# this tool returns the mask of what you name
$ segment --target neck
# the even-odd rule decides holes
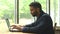
[[[39,17],[40,16],[40,12],[37,12],[39,13],[35,16]]]

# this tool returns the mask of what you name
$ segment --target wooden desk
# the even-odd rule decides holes
[[[0,34],[32,34],[34,33],[29,33],[17,32],[11,32],[7,29],[2,29],[1,31],[0,29]]]
[[[32,34],[34,33],[29,33],[17,32],[10,32],[6,30],[4,31],[0,31],[0,34]]]
[[[0,34],[31,34],[33,33],[28,33],[16,32],[1,32]]]

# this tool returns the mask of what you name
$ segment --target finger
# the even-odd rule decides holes
[[[17,25],[12,25],[9,27],[15,27]]]
[[[18,29],[18,27],[14,27],[11,29]]]

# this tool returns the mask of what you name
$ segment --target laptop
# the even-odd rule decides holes
[[[4,19],[6,20],[6,23],[8,28],[10,32],[21,32],[17,29],[11,29],[14,28],[9,26],[11,26],[8,18]]]

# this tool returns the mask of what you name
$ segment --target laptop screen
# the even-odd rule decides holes
[[[7,24],[8,28],[10,27],[10,23],[8,18],[5,19]]]

